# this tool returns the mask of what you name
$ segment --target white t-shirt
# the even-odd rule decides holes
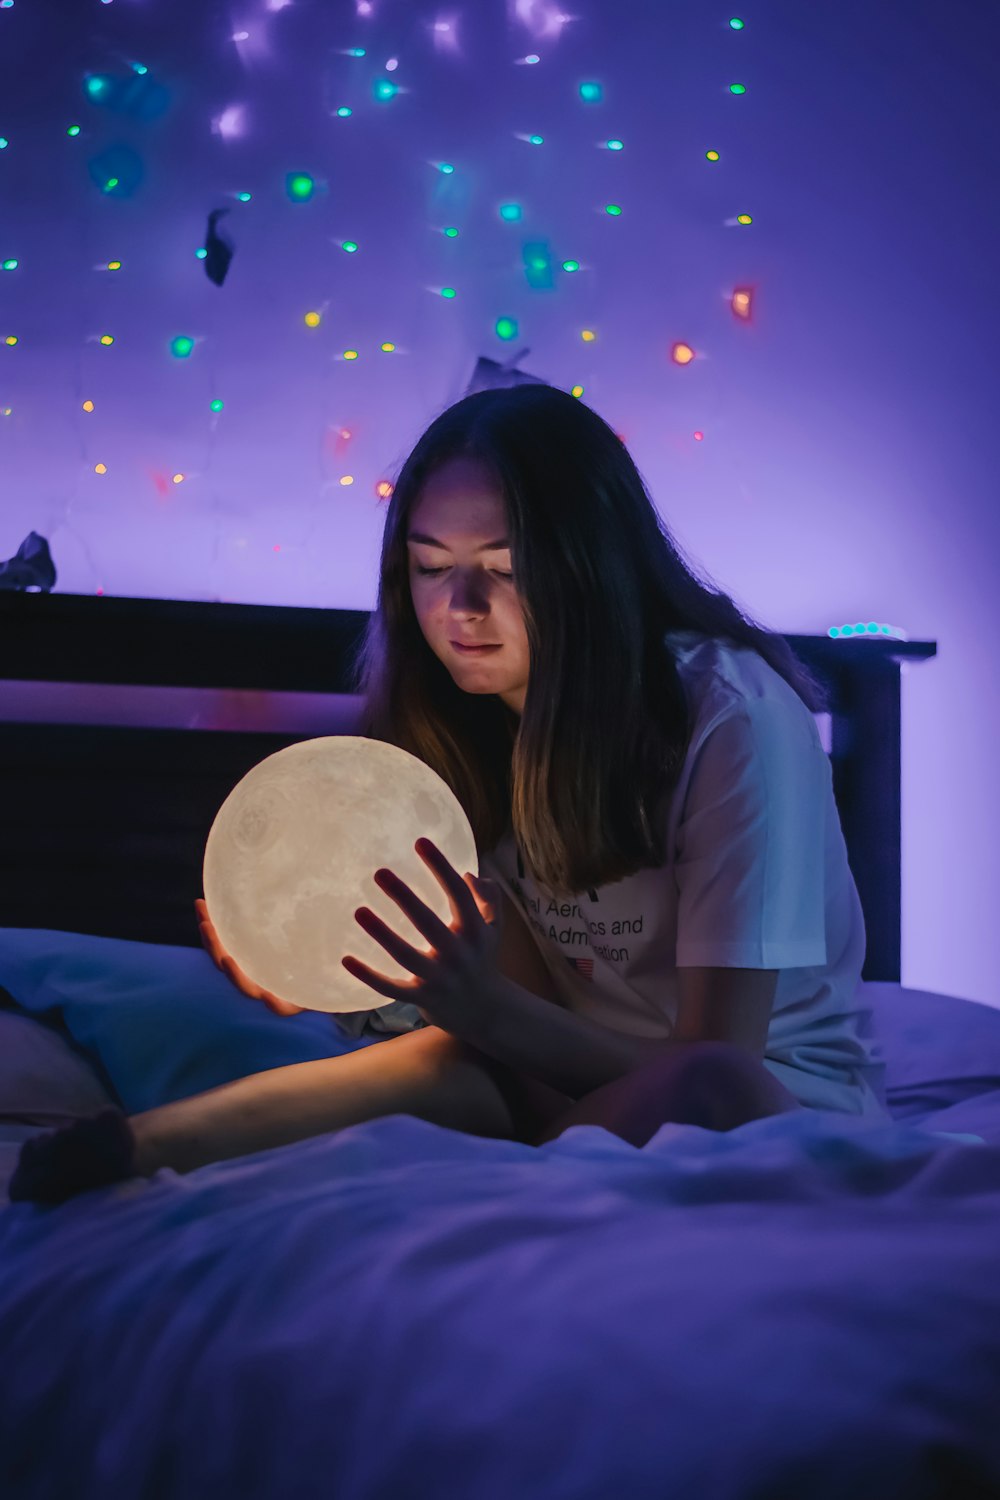
[[[857,994],[866,944],[862,910],[851,870],[833,792],[831,767],[812,714],[791,686],[755,651],[688,631],[674,631],[667,638],[695,719],[683,770],[665,808],[667,862],[566,901],[554,900],[521,871],[511,831],[484,862],[483,873],[501,883],[521,906],[566,1008],[636,1036],[669,1038],[677,1016],[679,967],[713,966],[779,970],[764,1064],[803,1104],[852,1113],[885,1115],[884,1064],[872,1060],[870,1014]]]
[[[498,881],[521,908],[565,1007],[622,1033],[668,1040],[678,1015],[678,968],[708,966],[779,970],[763,1063],[806,1106],[886,1118],[883,1064],[872,1057],[871,1015],[857,992],[867,939],[833,792],[831,767],[812,715],[797,693],[756,651],[689,631],[673,631],[667,637],[695,720],[680,778],[661,808],[666,821],[666,863],[566,900],[554,899],[526,874],[510,831],[481,863],[483,875]],[[373,1030],[409,1030],[417,1013],[410,1005],[383,1006]]]

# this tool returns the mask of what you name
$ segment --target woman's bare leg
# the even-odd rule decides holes
[[[643,1147],[664,1123],[690,1124],[725,1132],[755,1119],[802,1108],[798,1101],[761,1063],[745,1051],[723,1042],[693,1043],[679,1051],[668,1050],[640,1068],[588,1094],[537,1134],[533,1144],[544,1145],[574,1125],[597,1124],[636,1147]]]
[[[437,1027],[430,1026],[336,1057],[284,1066],[239,1079],[206,1092],[132,1116],[128,1121],[135,1141],[135,1162],[138,1173],[148,1175],[165,1166],[183,1173],[210,1162],[256,1152],[392,1114],[406,1114],[473,1135],[527,1141],[573,1101],[511,1071]]]

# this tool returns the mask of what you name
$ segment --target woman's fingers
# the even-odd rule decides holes
[[[262,1000],[272,1012],[282,1016],[288,1016],[302,1013],[304,1008],[284,1000],[268,991],[262,991]]]
[[[251,981],[237,963],[222,947],[214,927],[208,917],[206,903],[202,900],[195,900],[195,908],[199,918],[199,930],[203,946],[216,965],[229,981],[248,998],[263,1001],[274,1013],[285,1016],[302,1013],[303,1008],[285,1000]]]
[[[300,1014],[303,1008],[285,1000],[253,982],[229,954],[224,954],[220,967],[227,977],[241,992],[249,998],[262,1001],[270,1009],[280,1015]]]

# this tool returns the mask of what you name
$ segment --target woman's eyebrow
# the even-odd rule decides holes
[[[436,547],[444,550],[448,550],[445,544],[424,533],[413,531],[408,533],[407,542],[414,542]],[[504,537],[482,544],[476,551],[507,549],[510,544],[508,538]]]

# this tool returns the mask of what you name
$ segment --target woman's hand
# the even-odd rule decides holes
[[[425,1020],[473,1043],[488,1013],[501,932],[502,908],[496,884],[467,873],[463,878],[429,839],[418,839],[414,847],[445,890],[451,909],[451,921],[448,926],[397,876],[387,868],[375,871],[375,883],[392,898],[432,946],[429,952],[420,952],[365,906],[354,912],[359,925],[414,977],[396,982],[374,971],[352,955],[341,960],[347,970],[386,999],[414,1003]]]
[[[282,999],[252,982],[221,945],[216,931],[209,917],[206,902],[199,898],[194,904],[199,921],[199,928],[202,944],[215,964],[242,993],[252,999],[261,1000],[276,1014],[287,1016],[301,1013],[303,1008]]]

